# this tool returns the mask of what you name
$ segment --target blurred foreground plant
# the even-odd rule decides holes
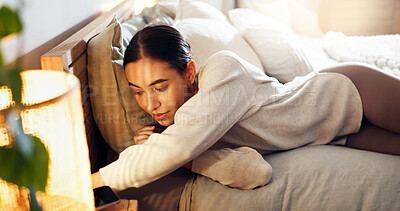
[[[5,181],[15,184],[20,188],[28,188],[30,197],[30,210],[41,210],[36,199],[36,191],[40,191],[45,192],[48,175],[49,155],[44,145],[39,138],[25,134],[22,127],[20,112],[25,108],[21,101],[22,82],[20,74],[21,70],[18,65],[8,65],[4,64],[1,49],[0,51],[0,87],[5,86],[11,89],[13,100],[12,106],[0,111],[5,119],[0,121],[5,123],[4,127],[8,130],[11,141],[10,145],[0,146],[0,178]],[[22,32],[22,23],[17,12],[6,6],[0,7],[0,42],[5,37],[11,34]]]

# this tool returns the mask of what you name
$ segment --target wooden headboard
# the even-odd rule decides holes
[[[43,70],[58,70],[67,72],[73,74],[79,78],[81,86],[82,102],[86,131],[87,140],[91,165],[91,171],[94,172],[106,164],[106,156],[109,148],[96,125],[92,110],[90,99],[90,91],[88,83],[87,62],[87,45],[89,40],[104,30],[115,16],[121,22],[131,17],[134,13],[134,0],[125,0],[111,10],[101,15],[80,30],[48,52],[41,56],[41,66]]]

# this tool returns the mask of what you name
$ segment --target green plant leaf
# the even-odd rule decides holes
[[[11,69],[6,73],[8,77],[8,85],[12,92],[13,99],[17,105],[22,108],[23,110],[24,106],[21,101],[22,85],[22,79],[20,74],[21,72],[21,68],[17,67],[15,67]]]
[[[7,115],[7,121],[12,132],[11,137],[14,141],[11,146],[4,147],[0,147],[0,177],[4,180],[22,187],[27,187],[30,191],[30,205],[32,211],[42,210],[38,204],[36,198],[36,190],[45,191],[48,175],[49,156],[46,148],[39,138],[25,134],[23,131],[19,115],[11,110]],[[16,67],[10,69],[5,66],[2,53],[0,48],[0,86],[8,86],[12,91],[13,99],[18,107],[21,109],[24,107],[21,102],[22,80],[20,75],[21,69]],[[23,27],[18,12],[13,10],[6,6],[0,7],[0,40],[8,35],[21,32]]]
[[[0,86],[7,86],[11,89],[12,93],[13,99],[17,106],[19,106],[21,110],[25,107],[22,103],[21,101],[22,91],[22,79],[20,74],[21,74],[22,69],[19,67],[14,67],[7,70],[0,68]]]
[[[0,67],[0,87],[3,86],[9,85],[8,84],[8,77],[4,69]]]
[[[0,48],[0,71],[3,72],[4,66],[3,57],[2,56],[2,52]],[[0,41],[0,45],[1,47],[1,43]]]
[[[47,183],[49,159],[49,156],[46,148],[40,139],[34,136],[28,135],[24,133],[19,116],[15,111],[11,110],[6,113],[6,119],[9,126],[11,139],[14,140],[11,147],[0,147],[0,177],[7,181],[15,184],[19,186],[28,187],[32,188],[36,190],[44,191]]]
[[[21,180],[21,172],[20,174],[21,169],[25,167],[26,165],[26,160],[16,148],[14,147],[9,148],[5,147],[0,147],[0,178],[1,178],[6,181],[13,183],[17,185],[22,186],[26,185],[26,182]]]
[[[29,136],[25,134],[23,130],[20,116],[14,111],[12,110],[6,113],[6,118],[12,134],[14,141],[14,145],[19,151],[24,158],[28,159],[32,157],[34,152],[34,144],[31,140]]]
[[[43,143],[37,137],[29,136],[34,144],[34,152],[32,157],[27,159],[21,153],[16,146],[10,147],[0,147],[0,163],[3,165],[0,165],[0,177],[4,180],[15,184],[19,186],[27,187],[31,187],[37,190],[44,192],[47,183],[49,158],[47,151]]]
[[[34,144],[34,151],[33,158],[29,160],[30,162],[30,166],[32,167],[31,172],[34,175],[32,184],[35,189],[41,191],[45,192],[45,190],[47,182],[49,167],[49,157],[48,152],[45,146],[40,139],[34,136],[30,136]]]
[[[42,208],[40,207],[36,198],[36,190],[34,188],[30,187],[29,189],[30,201],[30,210],[33,211],[42,211]]]
[[[13,33],[17,33],[21,32],[22,28],[22,23],[17,12],[13,10],[6,6],[4,6],[0,8],[0,39],[8,35]]]

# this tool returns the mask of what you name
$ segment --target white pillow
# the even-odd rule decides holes
[[[222,50],[228,50],[232,51],[245,60],[263,70],[262,65],[256,54],[243,38],[240,35],[237,31],[229,22],[197,18],[187,18],[189,19],[184,19],[178,22],[174,27],[187,38],[191,46],[193,57],[197,64],[197,71],[203,66],[210,56]]]
[[[301,34],[313,37],[322,37],[323,35],[320,29],[319,24],[318,10],[319,4],[319,0],[238,0],[238,8],[245,8],[253,10],[282,23],[293,30],[297,34]]]
[[[320,31],[318,13],[308,8],[298,0],[290,0],[289,2],[289,6],[291,14],[291,24],[293,31],[297,34],[307,35],[307,36],[323,38],[323,34],[321,30]]]
[[[179,6],[179,2],[177,1],[172,1],[162,0],[164,1],[160,1],[157,3],[162,10],[172,18],[175,19]]]
[[[216,8],[205,2],[192,0],[180,0],[179,4],[179,8],[177,12],[175,20],[180,20],[188,18],[200,18],[217,20],[222,21],[227,21],[227,19],[225,15],[220,11]]]
[[[229,11],[229,17],[232,23],[238,30],[257,54],[263,66],[265,73],[270,76],[277,78],[280,82],[285,83],[291,81],[297,76],[303,76],[313,71],[312,67],[303,53],[302,47],[295,34],[286,26],[274,20],[252,10],[240,8],[241,9],[234,9]]]
[[[241,8],[245,8],[253,10],[271,18],[280,22],[284,24],[288,27],[291,28],[291,17],[288,0],[238,0],[238,7]]]

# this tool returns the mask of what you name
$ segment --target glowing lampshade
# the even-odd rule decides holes
[[[25,133],[39,137],[42,141],[48,150],[50,159],[49,166],[49,175],[46,189],[46,193],[37,193],[37,198],[40,205],[46,210],[94,210],[94,202],[90,174],[90,168],[89,157],[85,133],[79,82],[75,76],[58,71],[30,70],[32,71],[26,71],[21,74],[23,82],[22,103],[28,107],[21,112],[22,124]],[[14,185],[7,183],[0,179],[0,210],[24,210],[24,207],[29,206],[27,190],[20,190]],[[11,91],[6,87],[0,87],[0,146],[4,146],[11,143],[7,134],[7,128],[1,110],[6,108],[12,105]]]

